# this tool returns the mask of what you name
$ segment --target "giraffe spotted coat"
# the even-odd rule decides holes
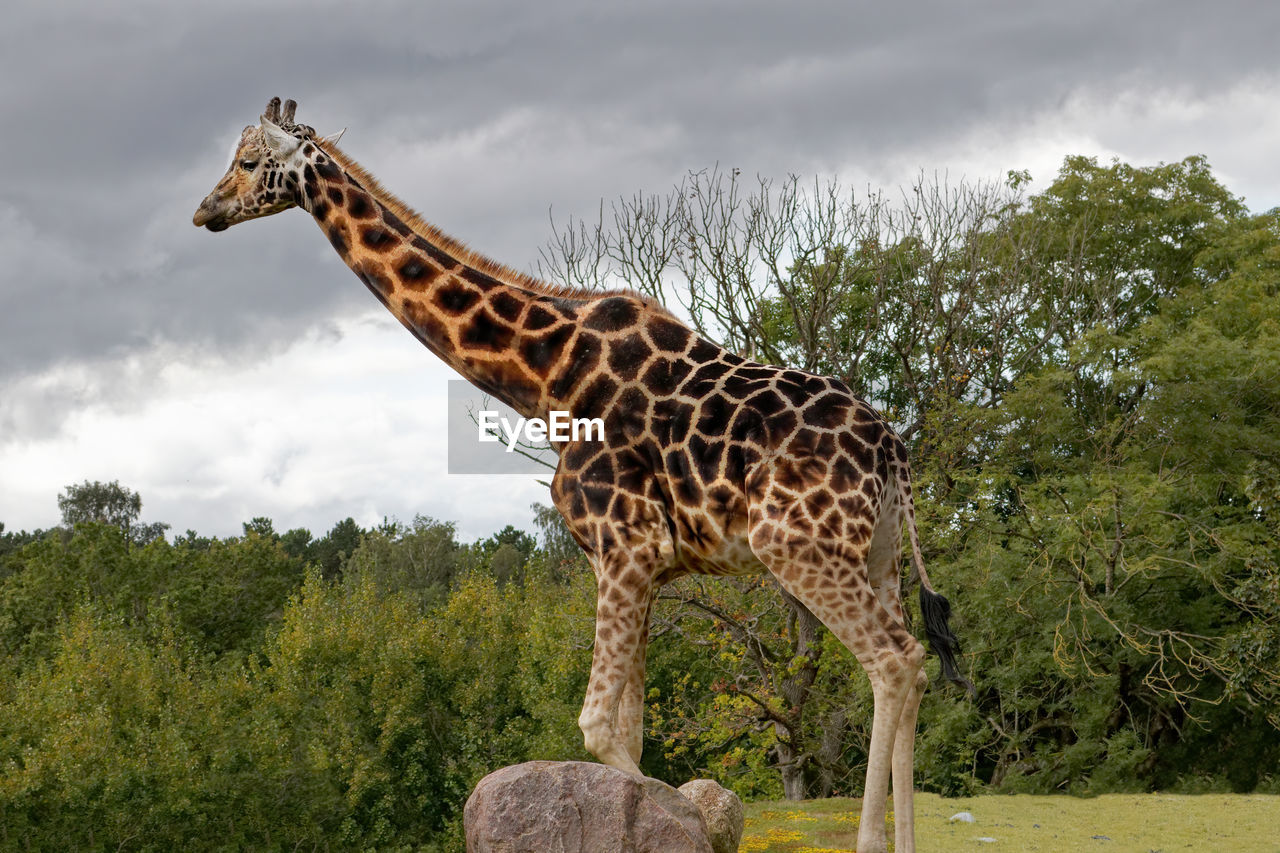
[[[917,710],[924,684],[924,647],[906,628],[900,593],[900,537],[905,521],[921,590],[927,632],[949,678],[963,681],[954,665],[958,647],[946,623],[947,601],[933,591],[919,556],[905,446],[883,418],[837,379],[751,362],[697,335],[657,304],[630,291],[592,292],[546,284],[485,259],[420,219],[328,140],[294,121],[295,104],[272,99],[259,125],[245,128],[230,168],[196,212],[194,222],[213,231],[297,206],[310,213],[344,262],[420,342],[477,386],[511,405],[524,416],[545,418],[554,410],[605,422],[604,439],[558,443],[559,464],[551,485],[553,502],[589,558],[597,579],[597,621],[590,682],[579,721],[588,749],[604,762],[637,775],[641,752],[645,647],[652,601],[661,585],[686,573],[729,575],[767,571],[832,630],[868,671],[874,698],[874,716],[857,849],[866,853],[886,850],[885,805],[892,775],[898,852],[914,850],[911,774]]]

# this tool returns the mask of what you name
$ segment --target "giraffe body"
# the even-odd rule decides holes
[[[482,258],[423,222],[327,140],[293,121],[294,104],[275,99],[257,127],[245,128],[233,165],[193,218],[211,231],[298,205],[311,213],[340,256],[375,295],[424,345],[475,384],[529,417],[546,418],[551,409],[605,421],[604,440],[560,442],[551,498],[592,564],[597,580],[597,619],[591,676],[580,722],[587,748],[604,762],[639,776],[645,658],[651,604],[660,586],[684,574],[737,575],[769,571],[852,651],[871,677],[875,708],[858,850],[885,851],[884,812],[890,774],[894,781],[897,851],[913,850],[911,769],[917,706],[924,686],[923,647],[906,628],[900,596],[899,552],[903,522],[910,533],[928,632],[947,675],[959,681],[944,600],[932,591],[918,554],[906,448],[884,419],[839,380],[751,362],[701,338],[652,301],[628,291],[598,293],[547,285]]]

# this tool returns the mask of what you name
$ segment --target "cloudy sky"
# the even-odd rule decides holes
[[[550,234],[548,215],[592,214],[602,197],[668,190],[686,171],[720,164],[767,176],[818,175],[892,191],[922,170],[981,180],[1028,168],[1042,187],[1069,153],[1147,165],[1204,153],[1222,182],[1258,212],[1280,205],[1280,5],[1272,3],[1096,2],[630,2],[239,2],[19,2],[8,4],[0,44],[0,518],[10,530],[54,526],[60,490],[84,479],[117,480],[143,494],[143,519],[228,536],[254,515],[321,533],[349,514],[362,524],[419,513],[456,521],[464,538],[484,536],[507,523],[530,527],[529,503],[547,498],[533,477],[448,477],[443,409],[450,372],[400,328],[346,269],[306,215],[295,211],[214,234],[192,227],[190,215],[226,167],[231,144],[273,94],[299,101],[299,118],[326,134],[347,127],[342,147],[430,220],[476,248],[518,268],[531,269]]]

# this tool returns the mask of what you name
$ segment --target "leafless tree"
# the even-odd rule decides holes
[[[980,449],[930,440],[957,405],[993,408],[1022,373],[1039,365],[1042,353],[1087,323],[1088,284],[1072,263],[1084,234],[1070,235],[1067,250],[1045,251],[1036,218],[1023,216],[1025,175],[1013,173],[1004,184],[958,182],[922,175],[892,203],[882,193],[853,191],[836,180],[746,180],[738,169],[691,172],[667,194],[637,194],[601,204],[594,220],[552,221],[553,237],[543,251],[538,273],[559,283],[590,288],[626,286],[644,293],[682,314],[699,333],[749,358],[839,377],[884,412],[924,458],[982,454]],[[841,741],[848,736],[846,717],[832,709],[808,726],[817,706],[838,710],[840,702],[819,703],[811,695],[822,663],[815,619],[796,600],[783,596],[785,630],[731,618],[697,582],[683,582],[667,595],[679,605],[664,612],[665,630],[676,630],[685,619],[717,620],[745,647],[741,672],[725,681],[726,689],[754,700],[760,711],[755,725],[774,725],[777,737],[774,759],[783,776],[786,797],[800,798],[831,789]],[[944,485],[955,459],[936,461]]]

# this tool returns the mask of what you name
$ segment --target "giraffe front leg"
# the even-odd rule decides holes
[[[642,635],[636,649],[628,679],[620,698],[617,729],[619,736],[625,744],[630,757],[638,765],[641,759],[643,744],[643,719],[644,713],[646,664],[649,624],[652,603],[651,601],[642,624]]]
[[[588,689],[579,721],[586,749],[604,763],[638,776],[643,732],[644,666],[650,608],[659,580],[672,569],[673,547],[662,503],[597,478],[584,485],[573,467],[579,458],[572,448],[561,452],[561,464],[552,483],[552,496],[569,528],[590,559],[598,583],[594,650]],[[582,453],[583,458],[593,458],[593,453]]]
[[[586,698],[578,722],[584,736],[585,747],[603,763],[637,776],[643,776],[638,767],[642,737],[643,667],[649,597],[647,589],[640,595],[623,591],[618,581],[601,570],[599,577],[594,654]]]

